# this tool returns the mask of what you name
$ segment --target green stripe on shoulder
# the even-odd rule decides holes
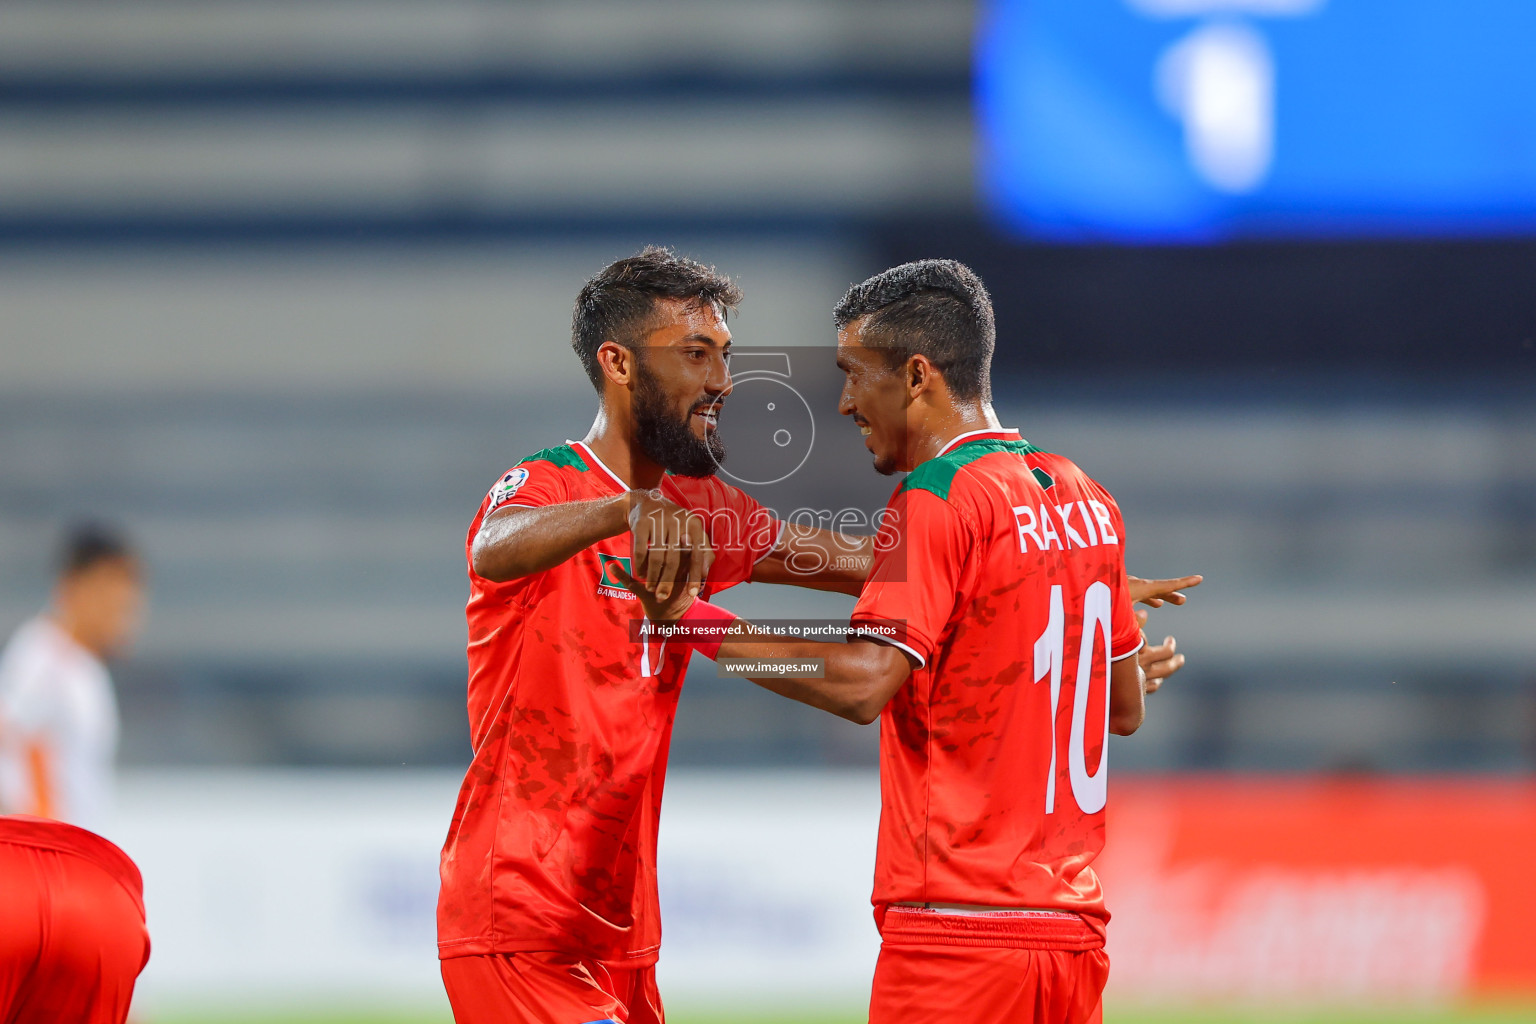
[[[591,470],[573,446],[567,444],[542,450],[524,458],[520,462],[544,461],[559,467],[573,468],[585,472]]]
[[[1022,456],[1042,450],[1024,440],[983,439],[965,443],[942,455],[923,463],[910,473],[903,482],[900,490],[925,490],[946,501],[954,479],[959,470],[986,455],[1002,453],[1010,453]]]

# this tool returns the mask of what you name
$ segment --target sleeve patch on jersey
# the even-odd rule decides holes
[[[530,475],[528,469],[521,467],[517,467],[506,474],[492,489],[489,496],[491,505],[494,508],[510,500],[528,480]]]

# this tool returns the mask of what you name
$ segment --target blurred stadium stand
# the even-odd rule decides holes
[[[952,213],[971,207],[969,87],[970,8],[961,3],[626,3],[324,2],[314,3],[18,4],[6,8],[0,86],[8,111],[0,130],[0,193],[11,213],[2,227],[12,234],[108,236],[475,233],[538,227],[612,232],[617,225],[739,224],[758,227],[876,217],[898,209]]]
[[[749,293],[736,334],[757,343],[830,344],[830,306],[847,284],[902,258],[947,254],[971,261],[993,287],[1001,317],[998,406],[1033,441],[1071,455],[1120,497],[1130,523],[1131,567],[1144,576],[1198,570],[1209,578],[1186,611],[1156,614],[1151,631],[1177,633],[1192,664],[1156,701],[1146,731],[1116,748],[1117,768],[1321,771],[1528,770],[1536,764],[1536,683],[1529,623],[1536,619],[1536,303],[1530,242],[1283,243],[1207,248],[1044,247],[1000,240],[975,212],[970,83],[971,3],[710,3],[228,2],[11,3],[0,14],[0,623],[9,630],[41,602],[55,529],[71,514],[112,515],[142,536],[152,567],[154,609],[142,649],[119,669],[128,762],[136,764],[462,765],[468,756],[463,709],[463,531],[488,483],[521,455],[586,430],[594,401],[567,345],[569,302],[588,273],[650,240],[673,244],[738,276]],[[673,748],[680,764],[872,764],[874,733],[697,672],[685,695]],[[846,614],[847,601],[756,592],[729,601],[747,615]]]

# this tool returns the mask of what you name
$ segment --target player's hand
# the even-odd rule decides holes
[[[697,598],[685,587],[675,587],[668,598],[658,596],[657,587],[648,585],[636,579],[623,569],[622,565],[615,564],[610,567],[609,572],[615,575],[623,585],[638,597],[645,611],[645,616],[650,622],[659,624],[676,622],[683,615]]]
[[[1148,694],[1155,693],[1163,684],[1165,680],[1184,666],[1186,657],[1176,651],[1176,638],[1168,635],[1160,645],[1145,644],[1137,655],[1146,680],[1144,692]],[[1148,618],[1148,612],[1138,608],[1136,615],[1140,624],[1144,627]]]
[[[1150,580],[1128,575],[1129,593],[1133,603],[1142,603],[1154,608],[1162,606],[1165,602],[1176,605],[1183,605],[1187,598],[1181,591],[1197,586],[1204,580],[1202,575],[1191,575],[1178,578]]]
[[[656,598],[664,602],[671,598],[675,589],[692,597],[700,592],[714,557],[703,518],[663,497],[659,490],[630,491],[629,522],[633,540],[631,566],[634,578],[652,590]]]

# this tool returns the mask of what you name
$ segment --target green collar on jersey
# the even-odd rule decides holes
[[[568,444],[552,448],[544,449],[524,458],[521,462],[544,461],[559,467],[573,468],[583,472],[590,471],[590,468],[573,446]]]
[[[925,490],[947,501],[954,478],[961,468],[987,455],[1002,453],[1012,453],[1020,456],[1040,452],[1039,448],[1022,439],[1008,440],[992,438],[965,442],[945,453],[922,463],[907,476],[897,491]],[[1036,470],[1034,474],[1042,486],[1049,487],[1053,482],[1048,475]]]

